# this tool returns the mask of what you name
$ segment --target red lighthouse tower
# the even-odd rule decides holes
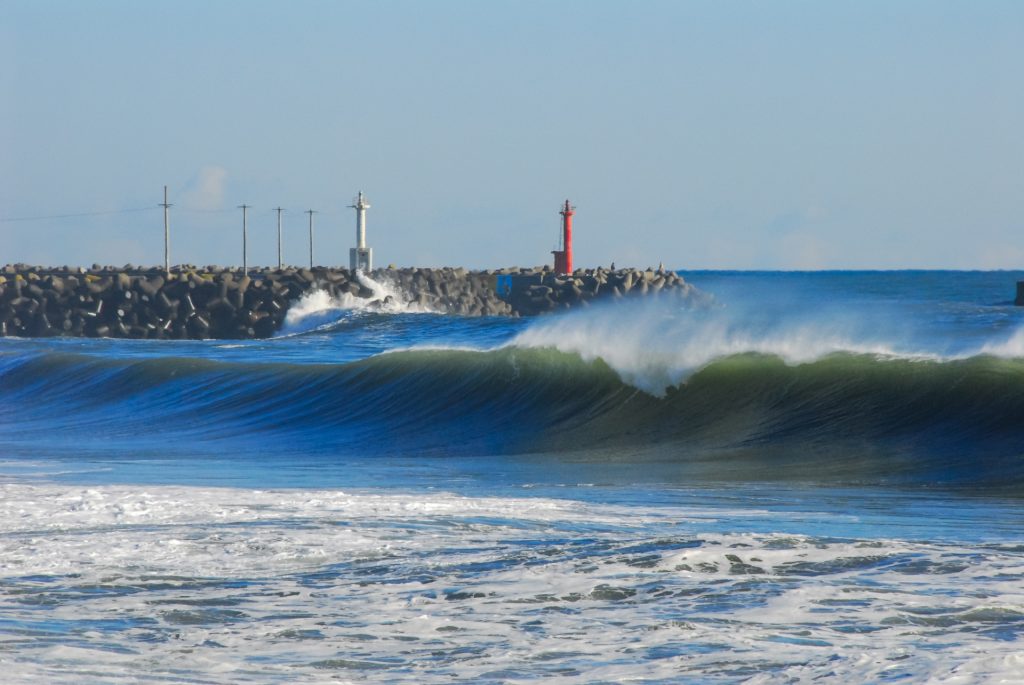
[[[571,274],[573,270],[572,235],[572,218],[574,214],[574,207],[570,205],[569,200],[566,200],[560,213],[563,218],[562,225],[562,250],[552,251],[554,258],[554,269],[555,273],[564,274]]]

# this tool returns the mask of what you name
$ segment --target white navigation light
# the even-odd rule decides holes
[[[372,248],[366,247],[366,210],[371,206],[361,191],[350,206],[356,210],[356,247],[350,249],[350,270],[368,272],[372,270]]]

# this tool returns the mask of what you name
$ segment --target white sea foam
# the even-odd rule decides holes
[[[728,519],[731,528],[753,520],[763,529],[768,511],[712,507],[627,507],[538,498],[466,497],[443,493],[399,494],[303,490],[7,484],[0,487],[0,646],[0,659],[7,682],[135,682],[139,679],[218,683],[334,680],[444,682],[539,680],[567,683],[614,681],[878,682],[903,672],[917,682],[1020,682],[1024,666],[1015,637],[1024,623],[1024,560],[1018,547],[1002,544],[925,543],[896,539],[837,539],[778,533],[730,532],[715,519]]]
[[[306,292],[288,308],[281,335],[291,335],[334,325],[342,320],[353,312],[364,311],[375,311],[389,313],[433,313],[432,309],[411,301],[407,294],[394,285],[382,280],[378,281],[363,273],[357,271],[356,280],[372,292],[370,297],[362,298],[347,292],[333,298],[326,290],[318,289]]]

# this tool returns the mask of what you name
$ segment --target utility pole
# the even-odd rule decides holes
[[[252,207],[246,204],[237,206],[243,210],[243,271],[246,275],[248,273],[247,264],[247,209]]]
[[[310,269],[313,269],[313,234],[314,236],[313,227],[313,216],[317,211],[310,209],[305,212],[309,215],[309,255]]]
[[[169,247],[169,207],[173,205],[168,203],[168,190],[166,184],[164,187],[164,202],[159,206],[162,206],[164,210],[164,252],[165,274],[169,276],[170,272]]]
[[[274,209],[277,213],[277,217],[278,259],[278,270],[283,269],[282,252],[282,220],[281,215],[284,209],[280,207]]]

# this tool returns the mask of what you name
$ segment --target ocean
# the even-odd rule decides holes
[[[3,682],[98,683],[466,682],[471,683],[1016,683],[1024,681],[1024,313],[1010,301],[1024,272],[898,272],[680,272],[711,300],[631,299],[534,319],[454,317],[392,305],[375,309],[313,293],[296,303],[280,336],[251,342],[0,338],[0,671]]]

